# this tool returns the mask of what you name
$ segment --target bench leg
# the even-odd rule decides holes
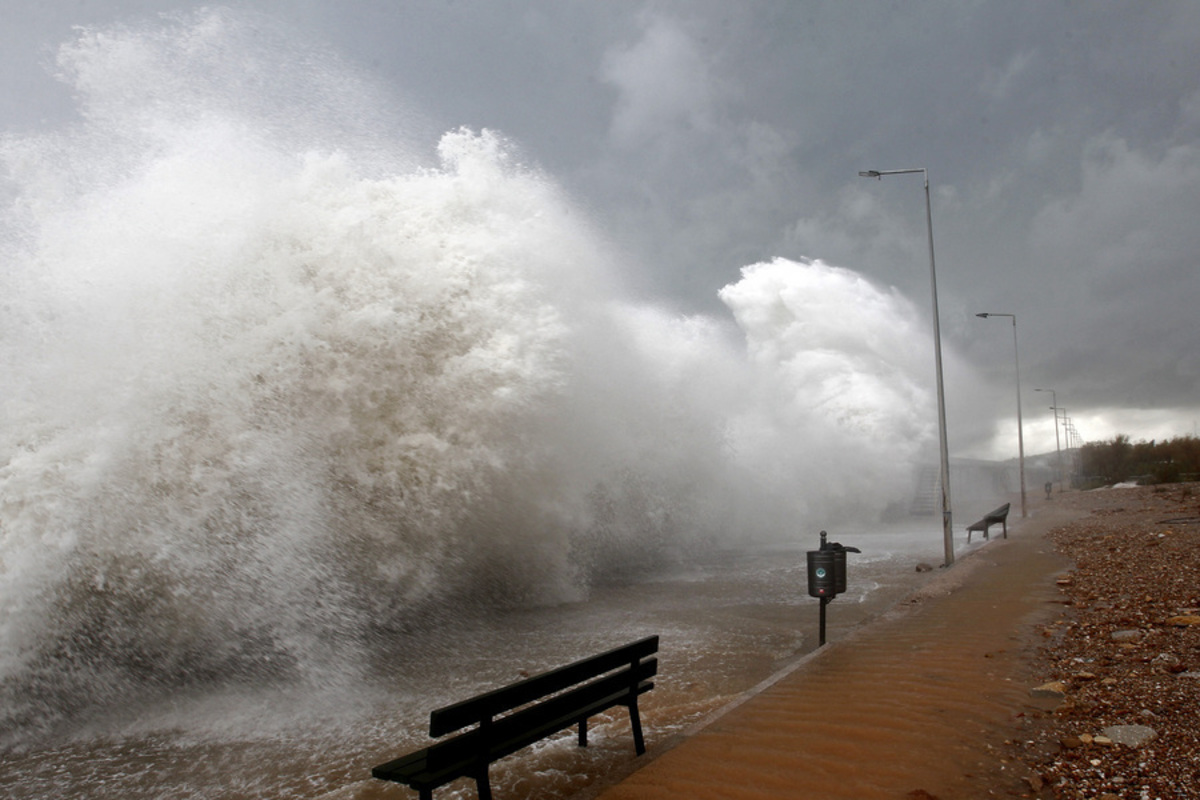
[[[645,747],[640,718],[636,697],[628,706],[635,746],[636,755],[641,755],[645,753]]]
[[[578,724],[578,746],[583,747],[587,747],[587,719],[582,719]]]
[[[1003,524],[1003,536],[1006,540],[1007,536],[1007,527],[1006,520],[1004,520],[1002,524]]]
[[[479,800],[492,800],[492,795],[487,767],[485,766],[482,772],[478,773],[475,777],[477,785],[477,792]]]

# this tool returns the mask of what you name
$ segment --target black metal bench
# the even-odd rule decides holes
[[[400,783],[417,790],[421,800],[432,800],[432,790],[464,776],[475,779],[480,800],[491,800],[488,772],[489,764],[569,727],[578,726],[579,747],[587,744],[587,719],[616,706],[628,707],[637,756],[646,752],[637,703],[638,696],[654,687],[651,679],[657,671],[658,636],[650,637],[433,711],[430,717],[430,737],[441,737],[469,727],[470,729],[372,769],[373,777]]]
[[[989,538],[988,530],[992,524],[1001,524],[1003,527],[1003,536],[1007,539],[1007,528],[1006,521],[1010,506],[1008,502],[988,513],[984,517],[967,528],[968,538],[970,544],[972,532],[979,531],[983,533],[985,540]]]

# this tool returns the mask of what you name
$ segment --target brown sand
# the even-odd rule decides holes
[[[1063,610],[1054,577],[1070,565],[1044,537],[1051,528],[1082,515],[1083,511],[1037,497],[1024,520],[1015,501],[1007,540],[995,529],[989,544],[963,557],[913,597],[878,620],[817,651],[786,674],[777,677],[682,740],[652,748],[649,763],[599,795],[604,800],[670,798],[844,798],[850,800],[1019,796],[1027,778],[1021,764],[1003,758],[1002,743],[1018,736],[1032,717],[1045,716],[1028,691],[1037,679],[1029,673],[1038,625]]]

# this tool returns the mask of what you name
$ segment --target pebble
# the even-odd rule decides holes
[[[1059,681],[1053,681],[1033,688],[1029,691],[1031,696],[1037,698],[1064,699],[1066,695],[1066,685]]]
[[[1142,725],[1120,725],[1107,727],[1102,732],[1104,736],[1115,743],[1137,748],[1157,737],[1157,733],[1153,728]]]

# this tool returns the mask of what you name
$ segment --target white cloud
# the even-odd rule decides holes
[[[632,147],[675,129],[706,128],[711,124],[713,101],[710,75],[705,59],[698,46],[678,24],[662,18],[654,17],[649,19],[640,39],[631,46],[614,48],[606,54],[602,67],[602,78],[617,88],[619,95],[611,126],[612,139],[621,146]]]

